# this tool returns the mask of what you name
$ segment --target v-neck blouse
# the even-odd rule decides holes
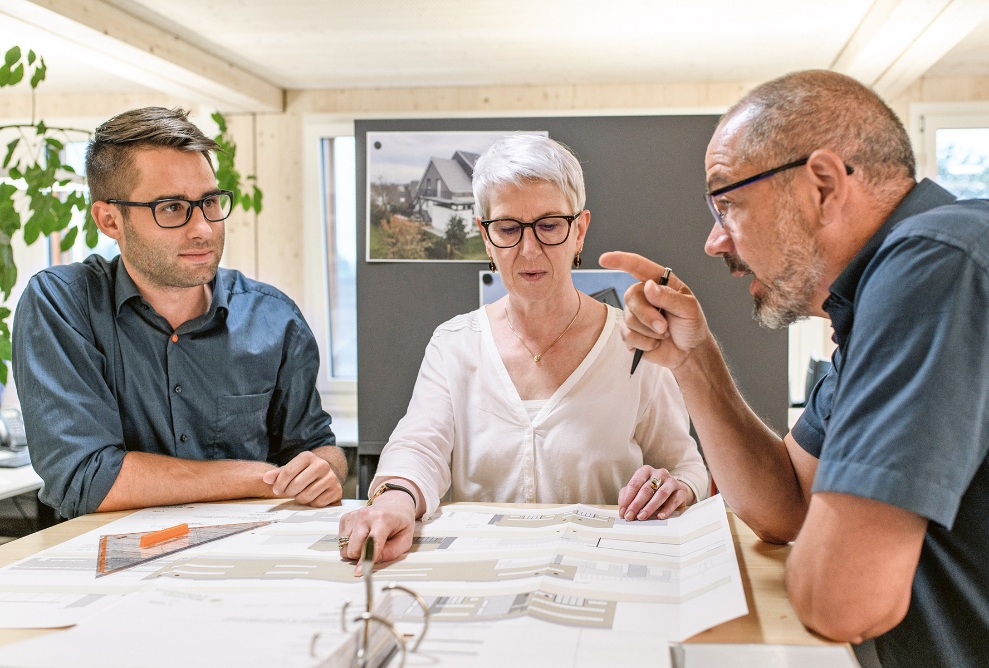
[[[604,328],[584,360],[531,418],[513,383],[497,349],[485,308],[457,316],[437,327],[429,341],[406,415],[398,423],[382,453],[371,489],[387,478],[401,477],[415,482],[424,494],[428,514],[434,512],[442,497],[452,501],[616,504],[619,491],[642,463],[664,468],[691,487],[698,501],[706,496],[709,476],[689,429],[689,420],[683,399],[672,373],[656,364],[643,363],[634,375],[629,375],[631,356],[619,334],[623,311],[609,306]]]

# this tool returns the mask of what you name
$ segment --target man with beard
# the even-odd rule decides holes
[[[989,507],[989,201],[961,201],[929,180],[915,182],[913,154],[903,125],[875,93],[848,77],[823,70],[794,73],[759,86],[727,111],[706,150],[707,199],[715,220],[705,251],[723,258],[735,277],[750,276],[757,321],[768,327],[783,327],[808,314],[831,318],[837,345],[831,372],[810,394],[804,414],[783,439],[762,423],[741,398],[695,296],[675,275],[664,288],[654,281],[664,268],[635,254],[605,253],[601,266],[628,271],[644,281],[627,292],[626,344],[648,351],[643,358],[670,368],[678,381],[715,481],[733,510],[766,542],[793,542],[785,580],[795,609],[805,625],[832,639],[857,642],[873,636],[883,666],[976,666],[989,655],[989,531],[985,531]],[[631,509],[648,500],[645,487]]]
[[[218,188],[210,153],[220,148],[187,119],[187,112],[154,107],[124,112],[98,127],[87,150],[86,169],[94,218],[100,230],[119,244],[120,256],[108,261],[96,254],[79,263],[52,267],[32,277],[19,302],[14,323],[13,367],[34,467],[45,482],[40,498],[65,519],[90,512],[250,497],[287,497],[317,507],[339,501],[347,469],[315,387],[319,356],[314,338],[296,305],[279,290],[219,266],[224,244],[224,222],[233,208],[233,194]]]

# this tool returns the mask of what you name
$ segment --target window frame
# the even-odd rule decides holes
[[[357,421],[357,379],[336,379],[331,376],[329,281],[331,259],[327,257],[327,235],[323,217],[322,194],[321,139],[354,135],[354,119],[331,115],[305,114],[302,120],[303,231],[305,238],[319,241],[305,244],[303,257],[305,281],[304,298],[307,308],[306,316],[317,342],[320,358],[320,365],[317,383],[323,406],[334,418],[335,431],[341,422]]]
[[[989,128],[989,102],[955,102],[953,103],[914,103],[910,105],[910,123],[908,131],[916,155],[918,179],[926,178],[937,181],[936,135],[938,129],[983,128]]]

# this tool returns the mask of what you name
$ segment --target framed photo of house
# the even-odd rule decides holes
[[[386,262],[417,261],[435,262],[456,261],[487,261],[483,240],[475,222],[472,182],[474,163],[487,148],[506,133],[502,131],[429,131],[423,132],[367,132],[367,260]],[[518,133],[548,135],[545,130]]]

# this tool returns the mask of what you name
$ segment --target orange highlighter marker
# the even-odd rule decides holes
[[[189,534],[189,525],[184,523],[161,530],[147,533],[140,538],[139,547],[144,548],[151,547],[171,539],[180,537]]]

